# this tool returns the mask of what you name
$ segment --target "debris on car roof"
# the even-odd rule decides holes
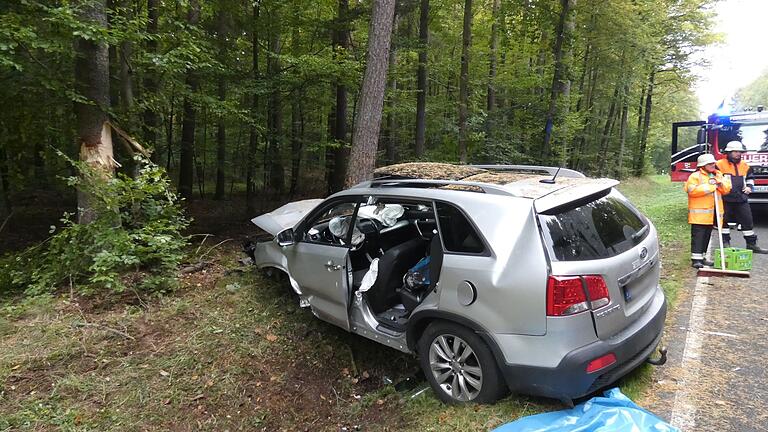
[[[457,165],[445,163],[421,162],[410,162],[380,167],[373,172],[376,179],[386,177],[415,179],[434,180],[465,180],[469,177],[475,175],[489,172],[486,170],[464,165]]]

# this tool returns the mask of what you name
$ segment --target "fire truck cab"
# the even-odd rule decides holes
[[[768,114],[760,105],[757,110],[726,114],[713,114],[705,121],[697,121],[677,122],[672,124],[672,152],[670,174],[672,181],[685,182],[689,175],[696,170],[696,159],[704,152],[712,153],[717,160],[726,157],[723,151],[727,143],[734,140],[740,141],[747,147],[742,159],[749,164],[755,177],[755,188],[748,201],[752,204],[758,203],[763,204],[768,203]]]

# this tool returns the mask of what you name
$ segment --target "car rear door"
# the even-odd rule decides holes
[[[611,190],[603,193],[581,198],[544,212],[540,216],[542,231],[550,253],[552,274],[562,276],[599,276],[604,282],[610,297],[607,304],[593,304],[591,311],[597,336],[604,340],[610,338],[630,325],[651,305],[658,286],[660,267],[659,250],[656,232],[652,224],[617,191]]]

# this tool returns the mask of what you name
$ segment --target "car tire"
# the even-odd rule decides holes
[[[418,342],[418,353],[421,367],[436,396],[442,401],[449,404],[482,403],[493,403],[505,395],[508,390],[491,351],[485,342],[473,331],[460,325],[446,321],[435,321],[427,327]]]

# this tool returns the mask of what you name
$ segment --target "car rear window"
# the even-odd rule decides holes
[[[649,230],[644,217],[618,192],[613,191],[609,194],[587,201],[578,202],[570,206],[556,209],[550,214],[540,214],[541,225],[545,239],[555,259],[559,261],[576,261],[608,258],[622,253],[630,249],[647,236]]]

